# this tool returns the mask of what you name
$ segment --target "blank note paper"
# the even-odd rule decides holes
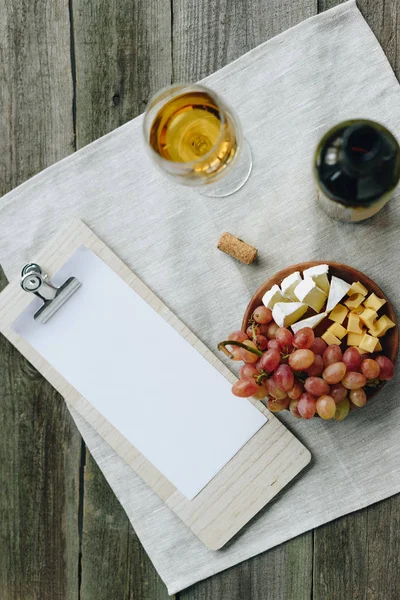
[[[189,500],[193,499],[199,492],[265,423],[267,419],[249,401],[232,396],[230,383],[172,327],[110,268],[86,247],[81,246],[51,280],[59,286],[70,276],[76,276],[83,285],[45,325],[37,323],[32,317],[42,302],[35,298],[13,325],[13,329],[40,354],[115,427]],[[161,354],[153,345],[164,348]]]

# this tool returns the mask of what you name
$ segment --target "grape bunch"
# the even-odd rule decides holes
[[[253,397],[260,400],[266,400],[268,409],[273,413],[288,409],[294,417],[308,419],[317,415],[324,419],[343,420],[351,410],[364,406],[367,401],[366,387],[376,387],[382,381],[391,380],[394,375],[394,366],[391,360],[383,355],[370,355],[365,359],[354,346],[347,348],[343,354],[339,345],[327,345],[325,341],[315,336],[313,329],[306,327],[301,329],[294,335],[286,328],[280,327],[273,321],[271,309],[261,305],[254,310],[247,332],[234,331],[226,341],[220,343],[218,347],[233,360],[245,362],[239,372],[240,378],[232,387],[233,394],[240,397]]]

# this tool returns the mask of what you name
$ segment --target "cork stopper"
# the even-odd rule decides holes
[[[218,249],[245,264],[249,264],[253,263],[257,256],[257,249],[238,238],[227,232],[224,232],[219,239],[217,246]]]

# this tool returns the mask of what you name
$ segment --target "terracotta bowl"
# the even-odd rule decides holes
[[[382,353],[392,360],[395,364],[399,346],[399,336],[397,320],[395,313],[391,304],[387,297],[378,285],[363,273],[347,265],[334,262],[324,261],[311,261],[290,266],[280,271],[263,283],[253,296],[246,309],[242,324],[242,330],[246,331],[250,319],[253,312],[256,307],[262,304],[262,296],[275,284],[280,285],[283,279],[295,271],[301,271],[320,264],[328,264],[330,269],[329,274],[336,276],[350,283],[359,281],[368,289],[369,293],[375,293],[378,297],[386,299],[386,303],[379,311],[380,315],[386,314],[397,326],[389,330],[381,340],[382,348]],[[316,337],[320,336],[332,322],[325,318],[314,330]],[[382,382],[377,388],[370,388],[367,393],[369,399],[376,395],[386,382]],[[305,318],[316,313],[310,309],[302,318]],[[342,344],[342,350],[344,351],[346,345]]]

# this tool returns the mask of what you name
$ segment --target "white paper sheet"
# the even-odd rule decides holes
[[[82,245],[51,280],[58,286],[70,276],[76,276],[83,285],[45,325],[37,323],[32,317],[42,302],[36,298],[13,325],[14,330],[27,341],[82,395],[92,404],[190,501],[264,424],[267,420],[250,402],[232,395],[229,382],[174,329],[99,258]]]

